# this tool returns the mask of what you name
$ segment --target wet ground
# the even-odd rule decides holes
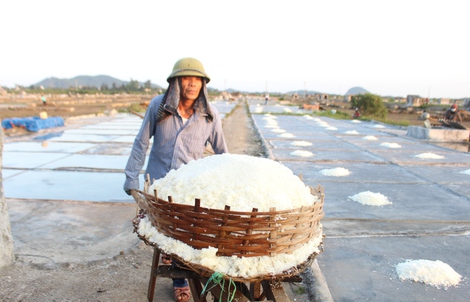
[[[326,196],[324,225],[325,251],[317,258],[334,301],[467,301],[470,290],[468,281],[470,270],[467,253],[470,248],[470,154],[407,137],[405,129],[375,123],[279,114],[302,113],[301,109],[277,105],[265,105],[263,100],[251,100],[250,107],[252,117],[265,145],[269,157],[282,162],[309,185],[324,187]],[[57,133],[45,133],[28,140],[5,139],[3,161],[4,194],[8,204],[13,235],[15,239],[15,252],[22,261],[48,265],[52,263],[71,262],[80,257],[81,261],[92,261],[114,256],[122,250],[133,246],[139,241],[133,233],[129,221],[135,214],[135,202],[121,190],[124,180],[123,169],[142,119],[133,115],[118,115],[73,120],[67,129]],[[396,265],[408,259],[440,260],[448,264],[464,278],[458,287],[440,289],[426,284],[400,280],[395,270]],[[364,205],[351,200],[350,196],[366,191],[384,194],[393,203],[385,206]],[[351,174],[342,177],[326,176],[320,171],[334,168],[347,168]],[[230,112],[235,104],[221,102],[216,105],[223,114]],[[297,141],[312,143],[308,146],[293,145]],[[56,243],[58,238],[67,238],[65,244]],[[435,157],[418,157],[426,153]],[[376,140],[364,139],[373,136]]]
[[[470,293],[468,251],[470,247],[470,154],[450,149],[406,136],[406,130],[376,123],[299,116],[265,115],[270,112],[284,112],[282,106],[271,107],[252,104],[250,110],[257,113],[253,117],[270,151],[271,158],[280,161],[290,168],[309,185],[324,187],[326,196],[324,210],[326,215],[323,221],[325,237],[325,251],[316,258],[325,277],[333,299],[339,301],[467,301]],[[399,280],[395,265],[408,260],[439,260],[448,264],[463,277],[459,286],[446,289],[441,289],[422,283]],[[351,196],[366,191],[381,193],[393,204],[381,206],[365,205],[352,200]],[[326,176],[320,171],[344,167],[351,172],[346,176]],[[310,146],[298,146],[293,143],[298,141],[309,142]],[[421,157],[424,153],[434,155]],[[377,140],[367,140],[373,136]]]

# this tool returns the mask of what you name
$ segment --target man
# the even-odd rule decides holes
[[[458,108],[457,104],[453,104],[450,109],[447,110],[444,114],[443,119],[446,121],[458,122],[462,122],[462,119],[459,112],[458,113]]]
[[[176,62],[172,72],[167,79],[169,85],[165,94],[154,97],[147,109],[143,122],[134,142],[132,150],[125,169],[126,179],[124,185],[125,192],[130,195],[132,189],[139,189],[139,175],[145,161],[150,139],[153,137],[153,142],[145,175],[149,175],[151,180],[163,178],[171,169],[176,169],[192,160],[202,159],[207,144],[210,143],[215,153],[219,154],[228,152],[222,129],[222,123],[218,110],[208,102],[208,95],[206,85],[210,80],[201,63],[193,58],[183,58]],[[190,300],[190,292],[186,279],[173,279],[173,283],[176,301],[182,302]]]

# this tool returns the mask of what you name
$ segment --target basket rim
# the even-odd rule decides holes
[[[313,205],[305,206],[300,207],[291,209],[270,211],[256,211],[256,215],[277,215],[293,213],[310,209],[321,207],[325,204],[323,198],[319,198],[317,202],[316,200]],[[139,194],[146,200],[151,200],[154,202],[162,202],[166,205],[171,205],[183,208],[190,209],[194,209],[195,205],[183,204],[170,201],[166,200],[154,195],[145,192],[141,190],[136,189],[135,191]],[[209,211],[213,213],[229,213],[235,215],[252,215],[254,211],[236,211],[223,209],[219,209],[203,207],[198,207],[199,211],[203,212],[205,211]],[[140,208],[146,208],[144,202],[141,200],[135,200]],[[324,197],[323,187],[319,186],[317,193],[320,194],[320,197]],[[316,190],[314,189],[310,187],[311,189]]]

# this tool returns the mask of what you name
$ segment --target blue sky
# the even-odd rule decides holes
[[[228,0],[210,1],[133,1],[77,0],[58,1],[17,0],[0,2],[0,43],[0,85],[12,87],[16,84],[29,86],[49,77],[70,78],[80,75],[107,75],[123,80],[148,81],[164,87],[175,62],[182,57],[195,57],[201,61],[212,80],[208,86],[221,90],[228,88],[247,91],[268,91],[313,90],[327,93],[344,94],[351,87],[360,86],[375,94],[401,96],[415,94],[425,97],[444,97],[455,98],[470,97],[470,48],[468,10],[464,0],[426,1],[417,0],[301,1]]]

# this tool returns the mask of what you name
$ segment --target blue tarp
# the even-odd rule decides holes
[[[38,132],[39,130],[56,127],[64,126],[64,120],[60,117],[51,117],[46,119],[42,119],[39,117],[28,117],[26,118],[10,118],[2,120],[2,127],[5,129],[10,129],[14,127],[20,127],[24,128],[29,131],[34,132]]]

